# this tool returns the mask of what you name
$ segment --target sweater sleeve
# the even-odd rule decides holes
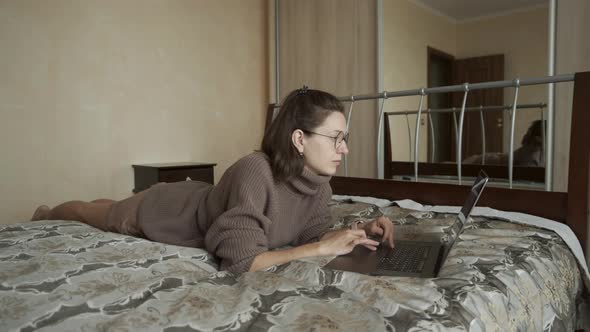
[[[219,185],[227,186],[228,194],[225,210],[212,224],[205,237],[206,249],[221,259],[220,269],[238,273],[242,273],[248,271],[255,257],[259,254],[268,250],[267,232],[271,221],[264,214],[272,181],[272,175],[268,165],[264,165],[264,160],[245,159],[240,161],[233,166],[229,178],[221,181]]]
[[[294,244],[297,245],[318,241],[325,233],[329,231],[333,224],[330,211],[328,205],[332,195],[332,190],[329,184],[325,184],[319,191],[317,195],[317,199],[318,203],[315,208],[312,216],[306,224],[303,230],[299,235]]]

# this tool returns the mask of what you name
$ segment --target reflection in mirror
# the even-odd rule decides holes
[[[412,89],[420,86],[429,87],[540,77],[547,76],[548,32],[549,9],[547,0],[516,1],[465,1],[403,0],[395,1],[383,0],[383,85],[389,91]],[[421,164],[420,181],[455,182],[457,178],[456,160],[460,154],[462,162],[462,174],[465,182],[476,175],[480,168],[492,169],[493,184],[503,186],[508,183],[510,151],[514,152],[512,156],[514,188],[544,189],[544,158],[547,85],[520,86],[514,112],[514,133],[510,132],[516,89],[512,88],[468,91],[465,103],[461,150],[457,154],[459,116],[465,92],[429,94],[418,121],[419,96],[392,99],[386,103],[386,140],[384,158],[385,177],[413,180],[413,165],[416,144],[414,137],[418,128],[418,160]]]

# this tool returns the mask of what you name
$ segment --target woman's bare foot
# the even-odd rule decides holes
[[[45,205],[40,205],[35,211],[31,219],[31,221],[45,220],[49,218],[51,212],[51,208]]]

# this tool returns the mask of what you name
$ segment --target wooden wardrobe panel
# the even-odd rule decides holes
[[[376,62],[377,58],[376,1],[342,0],[281,0],[279,6],[279,64],[279,91],[281,99],[294,89],[299,88],[305,84],[311,88],[325,90],[337,96],[345,96],[353,94],[375,93],[377,88]],[[373,101],[356,102],[350,126],[351,137],[349,145],[350,151],[348,162],[349,175],[360,177],[377,177],[376,150],[377,128],[377,103]],[[345,107],[348,112],[349,103],[345,103]],[[338,172],[343,175],[343,166]]]

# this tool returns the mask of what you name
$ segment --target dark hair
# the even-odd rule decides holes
[[[339,112],[344,114],[344,108],[341,102],[334,96],[326,92],[310,89],[303,87],[304,88],[292,91],[284,100],[279,109],[276,117],[266,131],[262,140],[261,149],[270,159],[272,170],[276,181],[284,181],[303,172],[304,160],[295,147],[292,142],[292,132],[297,129],[312,131],[321,125],[332,112]]]
[[[542,146],[543,141],[542,140],[544,120],[536,120],[531,123],[526,133],[523,137],[521,143],[524,146],[528,145],[531,146]]]

